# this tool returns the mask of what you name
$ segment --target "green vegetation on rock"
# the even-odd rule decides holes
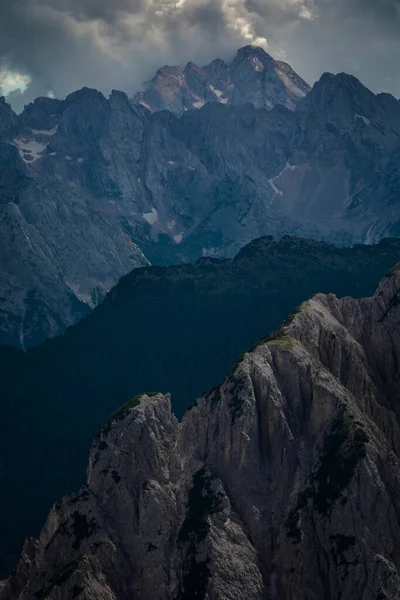
[[[320,463],[312,481],[312,496],[316,510],[324,515],[328,514],[334,502],[338,499],[342,492],[348,485],[360,460],[366,456],[366,445],[369,439],[362,426],[347,418],[344,413],[340,413],[332,423],[330,431],[325,437],[320,459]]]
[[[82,558],[83,557],[79,556],[70,561],[65,565],[58,570],[49,580],[47,584],[37,592],[33,595],[39,600],[45,600],[51,593],[54,587],[60,585],[68,580],[71,575],[75,572]]]
[[[281,335],[283,336],[270,340],[269,339],[266,343],[267,346],[275,346],[282,350],[288,350],[292,348],[294,343],[293,338],[287,335]]]
[[[323,440],[323,444],[317,466],[310,478],[308,485],[299,495],[295,506],[290,512],[286,520],[287,535],[292,538],[295,543],[299,543],[302,537],[300,525],[302,512],[307,506],[310,500],[315,510],[324,517],[328,517],[334,504],[340,497],[351,481],[358,463],[366,456],[366,445],[369,439],[361,424],[355,421],[341,409],[331,425]]]
[[[185,563],[185,571],[182,583],[182,588],[178,596],[178,600],[190,600],[194,598],[205,599],[207,585],[210,575],[208,560],[202,561],[195,560],[199,544],[204,541],[210,529],[209,519],[211,515],[222,510],[221,501],[221,495],[214,492],[211,485],[212,477],[202,468],[193,477],[193,484],[189,494],[186,517],[181,527],[178,538],[178,544],[187,544],[187,557]]]
[[[157,395],[157,392],[145,392],[135,396],[126,403],[113,412],[105,422],[101,428],[97,435],[101,433],[107,435],[111,429],[112,424],[113,422],[123,420],[129,413],[133,409],[140,405],[140,401],[143,396],[153,397]]]
[[[393,277],[399,275],[400,275],[400,265],[389,270],[387,274],[386,273],[386,277]]]

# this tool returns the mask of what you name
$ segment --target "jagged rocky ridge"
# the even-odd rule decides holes
[[[177,66],[165,66],[158,70],[154,78],[147,84],[146,89],[135,95],[134,102],[141,104],[152,111],[167,110],[179,115],[188,110],[201,108],[208,102],[238,105],[250,102],[257,108],[270,109],[279,104],[293,110],[297,104],[310,90],[310,86],[300,77],[293,70],[288,64],[274,59],[260,47],[246,46],[239,50],[233,61],[229,64],[218,58],[207,66],[199,67],[190,61],[183,70]]]
[[[290,89],[275,98],[272,110],[258,108],[263,91],[275,89],[271,80],[282,67],[260,49],[248,47],[238,52],[234,70],[249,95],[239,94],[229,105],[209,101],[199,110],[188,110],[179,117],[165,110],[152,113],[120,92],[113,92],[108,100],[96,90],[82,89],[63,100],[39,98],[17,117],[3,100],[0,105],[0,342],[27,348],[60,331],[91,310],[123,274],[150,261],[158,265],[195,260],[202,255],[233,256],[244,245],[259,236],[293,234],[348,245],[355,242],[372,243],[386,236],[400,235],[399,168],[400,103],[388,94],[374,95],[355,78],[342,74],[335,76],[326,74],[295,107],[290,105]]]
[[[3,600],[66,599],[184,599],[194,598],[296,600],[338,598],[356,598],[361,600],[396,599],[400,598],[400,485],[399,361],[400,263],[381,284],[373,297],[360,300],[318,294],[300,306],[281,329],[261,340],[257,346],[242,356],[222,384],[200,398],[179,424],[172,413],[169,395],[140,395],[111,416],[94,440],[89,460],[86,486],[54,506],[38,540],[27,540],[18,566],[0,595]]]
[[[276,329],[293,308],[317,291],[360,297],[371,295],[383,277],[400,256],[400,240],[382,240],[379,245],[339,249],[324,243],[291,238],[280,240],[262,238],[245,247],[234,260],[201,259],[194,265],[137,269],[122,279],[93,313],[60,336],[25,352],[0,346],[1,383],[0,462],[0,579],[8,575],[19,554],[25,535],[37,535],[50,508],[56,500],[83,484],[87,456],[94,433],[113,410],[141,391],[154,389],[172,393],[173,412],[180,418],[192,400],[222,379],[240,353],[250,347],[268,331]]]

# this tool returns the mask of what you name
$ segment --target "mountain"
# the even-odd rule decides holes
[[[142,105],[152,111],[168,110],[178,115],[188,110],[201,108],[208,102],[217,102],[223,104],[238,105],[250,102],[257,108],[270,109],[279,104],[294,110],[297,104],[310,90],[309,85],[293,71],[289,65],[281,61],[276,61],[260,47],[247,46],[238,50],[237,55],[231,63],[227,65],[222,59],[217,59],[207,66],[199,67],[190,61],[183,70],[177,66],[165,66],[158,70],[154,78],[146,84],[146,89],[135,95],[134,102]]]
[[[132,211],[132,205],[127,209],[108,173],[123,170],[125,180],[131,181],[133,174],[127,164],[136,161],[142,122],[141,110],[133,107],[126,101],[131,126],[117,121],[110,109],[118,96],[108,102],[99,92],[83,90],[62,101],[41,98],[29,105],[19,117],[10,119],[10,109],[4,103],[0,109],[0,123],[9,124],[0,140],[0,254],[1,258],[0,291],[1,342],[27,347],[43,341],[46,337],[60,332],[89,312],[122,275],[133,268],[149,264],[122,226],[123,214]]]
[[[90,455],[85,487],[54,505],[38,540],[27,539],[18,568],[2,588],[1,600],[65,599],[98,600],[219,598],[225,600],[246,599],[296,600],[337,598],[398,599],[400,586],[400,487],[399,355],[400,263],[380,285],[373,297],[359,300],[319,294],[302,304],[282,329],[266,337],[242,357],[221,384],[199,398],[180,424],[172,413],[169,394],[141,394],[113,414],[96,435]]]
[[[159,390],[172,393],[174,413],[180,418],[188,405],[205,389],[220,382],[239,354],[271,330],[276,329],[293,307],[317,291],[362,297],[373,293],[380,280],[400,256],[400,240],[384,240],[378,245],[339,249],[324,243],[291,238],[276,241],[271,238],[262,238],[242,249],[235,259],[222,260],[203,258],[191,266],[138,268],[121,280],[94,312],[64,334],[26,352],[0,346],[1,384],[0,457],[0,531],[0,555],[1,575],[5,576],[15,561],[25,536],[37,534],[50,507],[57,498],[77,488],[83,481],[85,464],[93,435],[110,412],[143,390]]]
[[[208,102],[199,110],[188,110],[179,116],[163,109],[152,113],[120,92],[113,92],[108,100],[96,90],[82,89],[63,100],[40,98],[25,108],[17,117],[4,101],[0,105],[0,343],[28,348],[59,332],[92,310],[124,273],[148,264],[164,265],[196,261],[200,256],[231,257],[252,240],[264,235],[309,237],[347,246],[400,236],[400,103],[388,94],[374,95],[352,76],[325,74],[310,92],[289,109],[289,96],[282,96],[272,109],[258,108],[266,90],[273,91],[271,76],[286,68],[259,49],[250,47],[242,48],[228,70],[235,83],[231,104]],[[174,77],[165,73],[165,85],[169,90]],[[172,94],[171,104],[182,102]],[[266,68],[257,70],[258,60]],[[289,79],[297,78],[287,70]]]
[[[301,163],[295,180],[293,172],[285,175],[294,180],[285,185],[296,186],[288,194],[283,186],[282,203],[288,205],[283,210],[293,218],[301,220],[310,214],[325,220],[327,216],[348,222],[362,233],[364,242],[369,243],[386,235],[396,235],[399,227],[399,216],[397,202],[399,175],[400,102],[389,94],[374,95],[354,77],[344,74],[337,75],[325,74],[299,106],[302,135],[300,145],[310,158]]]

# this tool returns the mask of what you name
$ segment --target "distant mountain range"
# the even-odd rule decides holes
[[[339,248],[323,243],[287,237],[278,242],[271,237],[256,240],[241,250],[234,259],[201,258],[197,263],[178,266],[139,268],[126,275],[93,312],[65,333],[25,352],[10,347],[0,347],[1,382],[0,457],[0,572],[4,577],[15,561],[25,535],[37,535],[51,504],[64,494],[78,488],[83,481],[88,451],[95,432],[110,413],[138,393],[148,390],[172,392],[172,407],[178,418],[204,389],[218,384],[233,365],[238,355],[276,328],[297,305],[318,291],[360,297],[372,294],[379,281],[397,261],[400,255],[400,239],[383,240],[377,245]],[[325,345],[336,347],[334,338]]]
[[[282,328],[266,336],[241,357],[219,384],[203,394],[179,422],[171,410],[171,396],[160,393],[140,393],[108,417],[93,440],[85,486],[54,504],[38,539],[27,538],[19,562],[8,580],[0,583],[0,600],[191,600],[196,599],[245,600],[398,600],[400,585],[400,485],[399,363],[400,359],[400,263],[396,264],[371,298],[356,299],[317,294],[296,308]],[[124,355],[130,362],[125,381],[140,369],[140,355],[156,358],[162,345],[164,356],[173,353],[182,381],[205,365],[196,361],[200,347],[211,350],[211,359],[218,361],[222,319],[229,328],[222,337],[232,342],[244,323],[252,323],[257,312],[264,324],[271,323],[275,283],[292,298],[317,280],[323,288],[371,286],[373,266],[386,261],[398,242],[341,251],[322,244],[286,240],[278,244],[263,239],[243,250],[233,262],[202,262],[196,266],[140,270],[124,279],[94,314],[61,338],[27,354],[34,365],[48,352],[48,364],[65,368],[71,358],[60,349],[68,345],[79,369],[79,357],[97,362],[97,380],[108,367],[108,379],[121,389],[115,366]],[[40,496],[41,486],[51,482],[56,467],[58,478],[66,468],[83,480],[75,446],[92,417],[91,408],[101,412],[95,386],[79,406],[79,388],[64,399],[66,381],[61,378],[51,404],[42,414],[44,400],[31,385],[25,403],[12,404],[20,434],[13,439],[14,480],[24,490],[21,511],[11,501],[14,488],[0,512],[1,521],[8,526],[34,518],[38,500],[43,510],[47,499]],[[182,332],[175,319],[166,319],[175,301],[176,316],[191,330],[192,351],[177,342]],[[147,340],[142,336],[136,311],[138,295],[147,309],[144,329],[148,328]],[[32,467],[29,484],[15,457],[15,448]],[[163,336],[155,327],[159,312],[164,312],[163,326],[173,334]],[[197,335],[193,335],[191,299],[197,299]],[[202,317],[212,306],[213,326],[203,327]],[[100,341],[106,335],[109,353],[102,356]],[[221,299],[228,314],[215,310]],[[157,389],[157,366],[154,362],[153,382]],[[263,282],[263,293],[257,293],[256,280]],[[34,463],[41,451],[47,462]],[[91,338],[94,352],[84,352]],[[280,304],[285,297],[282,290],[275,298]],[[237,308],[249,302],[244,314]],[[188,374],[183,366],[193,361]],[[2,551],[8,540],[2,535]],[[187,303],[178,305],[183,294]]]
[[[294,110],[299,102],[310,90],[310,86],[294,72],[288,64],[275,60],[260,47],[247,46],[240,49],[230,65],[219,59],[204,67],[199,67],[193,63],[188,63],[185,68],[165,66],[158,70],[155,76],[147,85],[145,90],[135,95],[134,100],[152,111],[167,110],[179,115],[188,110],[200,108],[209,102],[217,102],[222,104],[239,105],[250,102],[257,108],[271,109],[278,104]]]
[[[400,236],[400,102],[388,94],[374,95],[352,76],[324,74],[311,90],[286,64],[276,61],[260,48],[244,47],[229,66],[218,60],[201,69],[190,63],[183,71],[177,67],[161,69],[144,91],[131,100],[123,92],[113,92],[108,100],[96,90],[83,89],[61,100],[40,97],[17,117],[3,100],[0,104],[0,342],[27,348],[61,331],[91,310],[122,275],[145,264],[172,264],[208,256],[234,256],[239,249],[258,236],[294,234],[344,245],[375,242],[386,236]]]

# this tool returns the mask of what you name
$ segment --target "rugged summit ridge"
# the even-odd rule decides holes
[[[107,599],[192,598],[194,588],[199,598],[242,598],[245,589],[247,599],[296,600],[336,598],[398,599],[400,586],[399,512],[400,443],[398,363],[399,359],[400,263],[384,280],[372,298],[358,300],[318,294],[300,306],[281,328],[240,358],[224,382],[200,398],[179,424],[171,413],[169,396],[142,394],[110,417],[95,439],[89,461],[87,484],[79,493],[65,498],[53,508],[38,541],[28,539],[15,574],[3,585],[2,600],[89,598]]]
[[[218,59],[203,70],[190,63],[183,72],[174,67],[161,70],[149,91],[154,105],[154,113],[115,90],[107,100],[100,92],[86,88],[69,95],[64,101],[40,97],[17,116],[3,100],[0,105],[0,297],[0,342],[26,348],[62,331],[92,309],[122,275],[145,264],[174,264],[196,260],[202,256],[231,256],[256,237],[293,235],[326,240],[346,247],[356,243],[375,243],[383,237],[400,236],[400,148],[400,103],[388,94],[374,95],[352,76],[325,74],[310,92],[287,65],[275,61],[260,48],[244,47],[229,67]],[[189,107],[206,102],[200,110],[182,110]]]
[[[135,95],[134,102],[141,104],[152,111],[167,110],[179,115],[188,110],[201,108],[208,102],[237,105],[250,102],[257,108],[270,109],[279,104],[294,110],[297,104],[310,90],[309,85],[300,77],[293,70],[288,64],[275,60],[260,47],[246,46],[239,50],[230,65],[218,58],[207,66],[199,67],[190,61],[183,70],[177,66],[165,66],[158,70],[154,78],[147,83],[146,89]]]

